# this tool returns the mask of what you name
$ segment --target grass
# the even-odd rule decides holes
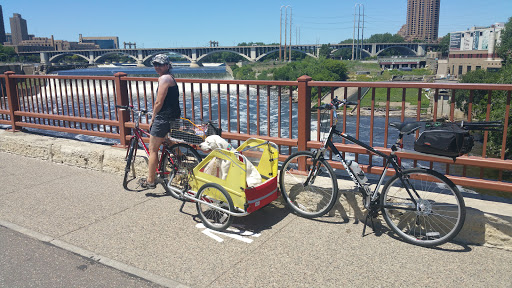
[[[349,81],[362,82],[387,82],[394,76],[400,76],[409,75],[416,76],[431,75],[430,71],[426,69],[415,69],[411,71],[387,70],[382,70],[378,64],[379,63],[364,63],[357,61],[350,61],[343,61],[347,67],[349,72]],[[409,105],[417,106],[418,100],[418,89],[414,88],[406,89],[405,102],[411,104]],[[387,101],[387,88],[375,88],[375,102],[377,107],[381,107],[378,103]],[[390,102],[402,102],[403,88],[392,88],[390,91]],[[364,106],[371,106],[372,91],[371,88],[363,99],[361,104]],[[430,102],[426,97],[422,97],[421,106],[423,108],[428,108]],[[356,71],[369,71],[370,75],[357,75]],[[423,90],[421,94],[425,94]]]
[[[418,95],[418,89],[414,88],[406,89],[405,102],[411,104],[409,105],[417,106],[418,100],[417,101]],[[387,88],[375,88],[375,104],[378,108],[383,105],[378,105],[379,102],[387,102]],[[390,102],[402,102],[403,89],[399,88],[390,88]],[[366,106],[370,106],[372,98],[372,90],[371,88],[361,102],[361,105]],[[422,97],[421,106],[423,108],[428,108],[430,101],[426,97]]]

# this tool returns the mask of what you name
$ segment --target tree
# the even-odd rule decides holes
[[[329,58],[332,50],[329,44],[323,44],[320,48],[319,53],[319,57],[322,58]]]
[[[2,45],[0,45],[0,61],[5,62],[14,62],[16,57],[16,53],[13,47],[6,47]]]
[[[397,34],[392,35],[391,33],[385,33],[383,34],[375,34],[371,35],[369,39],[364,40],[365,43],[401,43],[405,42],[404,38],[401,36]]]
[[[477,70],[471,71],[462,76],[460,83],[478,83],[501,84],[512,84],[512,64],[508,63],[498,72],[492,72],[484,70]],[[473,99],[472,113],[476,121],[485,121],[487,110],[488,91],[482,90],[473,90]],[[493,91],[490,118],[491,121],[502,121],[505,114],[507,95],[508,91]],[[487,154],[498,156],[500,155],[503,134],[500,132],[491,132],[489,134]],[[469,92],[466,90],[456,90],[456,104],[457,108],[461,109],[467,113],[469,104],[467,101]],[[506,145],[505,154],[506,159],[512,157],[512,145]],[[509,125],[507,133],[507,143],[512,143],[512,125]],[[510,115],[508,121],[512,124],[512,115]]]
[[[336,59],[340,58],[344,60],[347,60],[351,59],[352,55],[352,49],[350,48],[341,48],[343,49],[339,49],[333,53],[333,57]]]
[[[510,64],[512,61],[512,17],[510,17],[505,25],[504,31],[502,31],[501,36],[501,42],[496,52],[497,52],[498,56],[504,60],[504,64]]]
[[[448,34],[441,38],[439,45],[438,51],[441,52],[442,56],[448,56],[449,52],[450,37],[450,33],[448,33]]]

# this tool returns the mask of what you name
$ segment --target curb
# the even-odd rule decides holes
[[[133,275],[137,277],[165,287],[170,287],[183,288],[190,287],[175,281],[126,264],[109,258],[81,248],[60,240],[20,226],[0,219],[0,225],[11,230],[15,231],[40,241],[70,252],[89,259],[120,271]]]

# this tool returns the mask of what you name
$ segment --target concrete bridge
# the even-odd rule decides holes
[[[90,64],[95,64],[102,58],[112,54],[121,54],[129,57],[135,60],[138,66],[146,66],[153,56],[160,53],[175,53],[182,56],[192,63],[192,66],[208,55],[221,52],[231,52],[239,55],[252,62],[256,62],[270,54],[279,51],[279,45],[266,45],[262,46],[237,46],[215,47],[164,48],[113,49],[81,50],[51,51],[40,51],[41,64],[49,65],[56,62],[61,58],[67,55],[76,55],[85,59]],[[391,48],[399,48],[413,52],[417,56],[424,56],[429,47],[437,47],[437,44],[421,43],[368,43],[354,48],[355,52],[371,56],[377,56],[384,51]],[[291,45],[292,51],[296,51],[317,58],[322,44],[315,44],[311,45]],[[327,44],[335,51],[341,49],[352,49],[352,44]],[[20,52],[20,54],[34,54],[34,52]]]

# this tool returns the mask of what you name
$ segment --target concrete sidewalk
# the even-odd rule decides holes
[[[75,160],[65,160],[87,166],[92,169],[85,169],[54,163],[64,158],[55,153],[45,159],[36,159],[0,152],[0,225],[26,234],[54,245],[165,286],[216,287],[327,287],[376,285],[386,287],[410,286],[411,280],[424,286],[470,285],[474,287],[509,287],[512,280],[512,252],[505,250],[510,248],[510,234],[501,236],[501,249],[457,243],[449,243],[435,249],[422,248],[399,241],[381,219],[376,232],[361,238],[363,225],[358,218],[326,217],[315,220],[304,219],[291,214],[278,201],[246,217],[236,218],[231,233],[218,233],[205,229],[197,216],[195,205],[187,203],[180,212],[181,202],[163,194],[163,188],[149,191],[129,192],[121,188],[122,177],[114,173],[104,173],[105,169],[113,170],[113,164],[106,164],[105,159],[116,153],[110,147],[56,138],[50,150],[60,147],[61,154],[81,155],[90,144],[96,147],[95,151],[101,155],[103,165],[96,165],[82,155]],[[511,216],[503,215],[502,210],[510,212],[510,204],[485,212],[467,202],[471,212],[481,216],[492,215],[501,221]],[[500,222],[503,226],[483,223],[482,245],[500,246],[487,243],[487,229],[510,229],[510,222]],[[0,135],[0,151],[6,151],[7,138],[16,137],[18,147],[24,146],[19,133]],[[336,209],[357,216],[362,212],[352,208],[343,208],[341,203]],[[462,233],[474,234],[468,219]],[[118,148],[122,159],[125,152]],[[39,145],[47,140],[39,139]],[[31,138],[32,145],[38,142]],[[75,146],[66,148],[72,142]],[[33,146],[30,151],[38,150]]]

